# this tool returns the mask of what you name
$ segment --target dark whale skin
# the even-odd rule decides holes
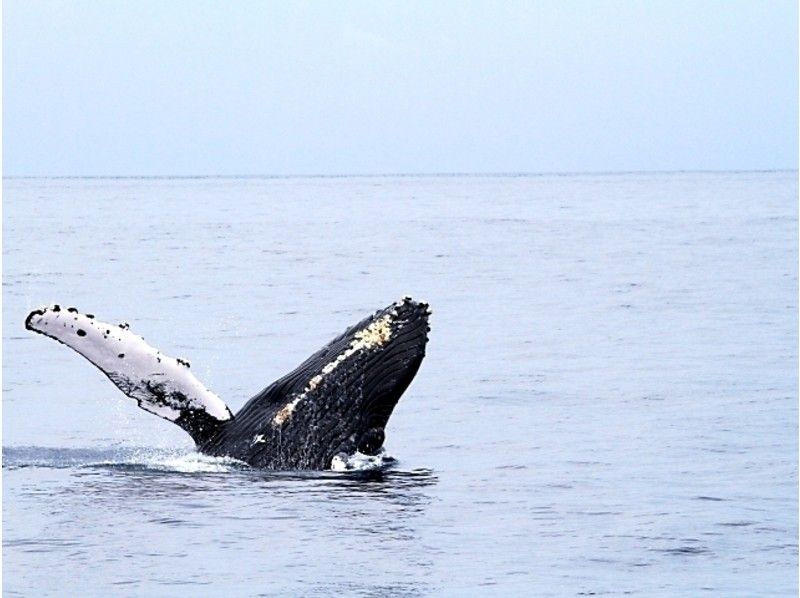
[[[406,298],[370,316],[353,326],[309,358],[293,371],[273,383],[253,397],[227,422],[220,426],[207,439],[195,438],[198,450],[208,455],[233,457],[253,467],[274,470],[321,470],[330,468],[333,457],[350,455],[357,451],[369,455],[375,455],[383,445],[385,427],[396,404],[415,376],[425,355],[430,311],[427,304]],[[382,334],[372,334],[379,342],[370,343],[358,340],[372,327]],[[326,365],[336,364],[328,373],[321,375]],[[311,382],[318,376],[317,385]],[[295,406],[290,405],[300,396]]]

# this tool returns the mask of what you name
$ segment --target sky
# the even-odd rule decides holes
[[[272,2],[134,1],[3,1],[3,176],[323,175],[401,173],[509,173],[775,169],[798,167],[798,15],[795,1],[582,1]]]

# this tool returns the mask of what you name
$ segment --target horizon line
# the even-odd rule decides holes
[[[183,174],[161,175],[114,175],[110,174],[82,175],[2,175],[3,180],[27,179],[40,180],[100,180],[104,179],[125,180],[163,180],[176,179],[191,180],[214,179],[290,179],[313,178],[349,178],[428,177],[435,178],[462,177],[513,178],[559,176],[598,176],[668,174],[713,174],[798,172],[798,167],[790,168],[680,169],[630,170],[584,171],[574,171],[466,172],[389,172],[385,173],[293,174]]]

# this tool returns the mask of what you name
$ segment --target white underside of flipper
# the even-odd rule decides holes
[[[174,422],[184,413],[192,411],[202,411],[220,422],[231,419],[232,415],[225,403],[215,394],[207,389],[190,371],[188,362],[165,355],[128,330],[128,324],[112,325],[97,320],[90,314],[81,314],[74,308],[65,309],[55,305],[32,311],[25,323],[27,328],[57,340],[75,350],[106,374],[110,380],[128,396],[135,399],[142,409]]]

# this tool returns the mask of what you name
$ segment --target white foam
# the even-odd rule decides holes
[[[380,469],[393,460],[392,458],[387,455],[382,451],[376,455],[365,455],[358,451],[344,458],[337,455],[332,459],[331,467],[331,471],[338,472],[371,471]]]
[[[186,473],[223,473],[235,471],[248,467],[246,463],[230,457],[218,457],[210,456],[194,451],[166,451],[157,449],[141,448],[119,458],[98,463],[89,463],[85,466],[108,465],[124,465],[139,466],[156,471]]]
[[[243,462],[230,457],[215,457],[204,455],[200,453],[189,453],[189,454],[177,456],[161,460],[154,460],[147,464],[149,468],[162,469],[183,473],[222,473],[236,470],[248,466]]]

